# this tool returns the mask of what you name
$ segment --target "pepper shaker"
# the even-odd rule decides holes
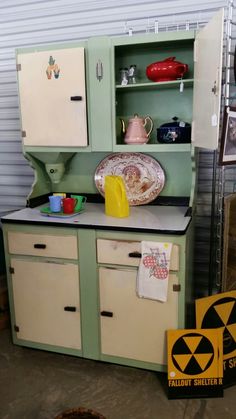
[[[130,84],[134,84],[138,81],[136,79],[137,77],[137,66],[135,64],[131,64],[128,73],[128,83]]]

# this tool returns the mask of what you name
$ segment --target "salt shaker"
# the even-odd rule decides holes
[[[136,81],[137,73],[137,66],[135,64],[131,64],[128,73],[128,83],[130,84],[134,84],[138,81]]]
[[[129,72],[128,68],[120,68],[119,73],[120,71],[120,84],[123,85],[127,85],[128,83],[128,76]]]

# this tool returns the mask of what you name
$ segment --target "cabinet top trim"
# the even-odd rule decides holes
[[[110,39],[113,46],[138,44],[142,44],[155,42],[178,41],[190,40],[194,40],[197,32],[196,30],[190,30],[188,31],[185,30],[181,31],[175,31],[154,33],[146,34],[144,33],[130,36],[126,35],[110,37],[108,36],[100,36],[92,37],[87,39],[75,41],[67,43],[58,44],[36,45],[29,47],[24,47],[15,49],[17,55],[24,53],[28,53],[61,49],[66,48],[64,49],[82,47],[86,48],[88,41],[91,42],[95,39],[100,39],[105,38]]]
[[[194,40],[196,35],[196,31],[194,30],[190,30],[188,31],[180,31],[164,32],[148,34],[143,34],[128,36],[114,37],[111,41],[112,45],[117,46],[137,44],[142,44],[155,42],[178,41],[190,40]]]

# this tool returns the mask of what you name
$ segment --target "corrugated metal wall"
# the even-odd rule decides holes
[[[145,1],[137,0],[93,0],[89,1],[77,0],[1,0],[0,5],[0,215],[25,206],[25,200],[33,180],[32,171],[22,154],[15,65],[15,48],[24,46],[74,41],[81,39],[99,35],[109,35],[113,36],[127,33],[131,27],[134,33],[153,31],[157,21],[160,30],[176,30],[194,22],[198,21],[199,25],[204,25],[219,8],[227,6],[227,0],[199,0],[195,3],[188,0]],[[198,203],[197,234],[198,248],[196,264],[203,282],[206,282],[207,270],[206,264],[208,256],[205,250],[208,245],[210,211],[211,205],[211,194],[212,154],[203,152],[200,159],[200,170]]]

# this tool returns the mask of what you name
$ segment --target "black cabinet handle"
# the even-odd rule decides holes
[[[70,99],[72,101],[82,101],[82,96],[71,96]]]
[[[76,311],[76,307],[74,306],[65,306],[64,309],[64,311],[75,312]]]
[[[101,316],[112,317],[113,317],[113,312],[107,311],[101,311],[100,315],[101,313]]]
[[[134,251],[136,252],[132,252],[128,254],[129,257],[136,258],[141,258],[141,256],[142,256],[140,252]]]
[[[34,243],[34,248],[39,249],[45,249],[46,248],[46,244],[44,244],[36,243],[35,245]]]

